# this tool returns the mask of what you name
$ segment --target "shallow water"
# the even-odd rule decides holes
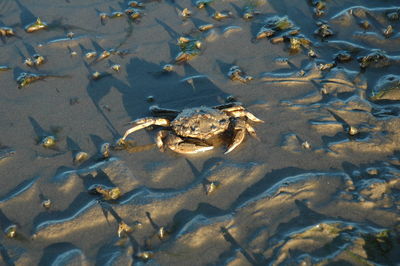
[[[398,1],[312,1],[288,0],[208,1],[205,8],[196,8],[196,1],[185,0],[143,1],[144,6],[127,10],[127,14],[141,14],[139,18],[126,16],[128,1],[99,0],[31,1],[0,1],[0,31],[1,43],[0,72],[0,122],[2,133],[0,140],[0,225],[4,233],[0,240],[0,264],[19,265],[121,265],[139,264],[160,265],[363,265],[394,265],[400,263],[399,230],[400,186],[400,77],[400,6]],[[162,152],[155,146],[156,127],[136,132],[128,137],[129,149],[112,149],[114,143],[129,127],[129,121],[152,115],[148,110],[151,105],[180,110],[191,107],[220,105],[230,101],[237,101],[266,123],[251,123],[260,140],[247,136],[244,142],[227,155],[224,142],[212,150],[194,155],[180,155],[169,150]],[[112,201],[95,191],[99,187],[120,189],[121,197]],[[29,33],[24,28],[36,21],[38,16],[48,27]],[[34,74],[21,77],[36,77],[21,83],[18,79],[22,73]],[[132,230],[118,231],[118,225],[124,223]],[[182,17],[184,7],[191,11],[191,17]],[[217,11],[228,18],[215,19]],[[167,64],[172,64],[172,71],[164,71]],[[43,56],[45,62],[40,62],[35,54]],[[108,154],[104,143],[112,144]],[[10,27],[15,34],[6,34]]]

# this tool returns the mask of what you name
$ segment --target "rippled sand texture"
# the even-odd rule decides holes
[[[35,0],[1,0],[0,5],[0,126],[0,225],[4,233],[0,239],[0,265],[125,265],[145,263],[155,265],[392,265],[400,263],[399,229],[400,185],[400,6],[397,0],[373,1],[287,0],[209,1],[171,0],[149,1],[73,0],[57,1]],[[162,152],[155,145],[156,127],[129,135],[127,149],[118,149],[113,145],[129,127],[129,121],[151,115],[148,108],[152,105],[180,110],[190,107],[219,105],[236,100],[265,123],[253,125],[260,140],[249,136],[231,153],[225,155],[226,143],[221,143],[214,150],[194,155],[180,155],[169,150]]]

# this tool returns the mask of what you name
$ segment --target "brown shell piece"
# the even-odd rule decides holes
[[[25,27],[26,32],[31,33],[39,30],[48,28],[48,25],[44,22],[42,22],[40,18],[36,18],[38,19],[34,22],[30,24]]]

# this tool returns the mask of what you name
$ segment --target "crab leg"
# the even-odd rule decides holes
[[[165,148],[164,139],[168,136],[169,132],[165,130],[161,130],[157,133],[156,140],[156,144],[159,149],[163,152],[165,151]]]
[[[146,117],[148,118],[144,118],[136,120],[133,122],[134,126],[127,130],[122,138],[122,140],[125,140],[128,135],[136,131],[147,127],[153,125],[164,126],[168,126],[170,125],[170,121],[166,119],[162,118],[158,118]]]
[[[256,140],[260,140],[256,134],[256,133],[253,127],[249,124],[242,120],[237,120],[235,125],[234,126],[234,134],[232,143],[228,146],[227,151],[224,153],[226,154],[230,152],[242,143],[245,137],[247,131],[252,137],[258,139]]]
[[[234,110],[244,110],[244,108],[240,102],[229,102],[231,103],[227,103],[219,105],[212,107],[212,108],[220,110],[225,110],[230,108],[234,108]]]
[[[260,141],[259,137],[256,134],[255,130],[250,124],[246,123],[245,122],[245,126],[248,133],[253,137]]]
[[[173,109],[160,108],[159,106],[155,105],[154,105],[149,108],[149,109],[152,114],[156,116],[165,116],[170,118],[173,119],[181,112]]]
[[[246,133],[246,129],[242,128],[236,130],[234,134],[232,143],[229,145],[225,153],[223,154],[227,154],[229,153],[233,150],[239,145],[242,143],[245,137]]]
[[[247,111],[241,110],[236,110],[230,111],[222,110],[225,111],[229,114],[235,117],[245,117],[250,120],[254,122],[263,123],[264,121],[256,117],[251,113]]]
[[[169,134],[166,139],[166,140],[165,144],[169,147],[168,148],[175,152],[183,154],[193,154],[210,150],[214,148],[213,146],[207,145],[205,143],[199,142],[199,144],[191,142],[188,142],[177,136],[172,134]]]

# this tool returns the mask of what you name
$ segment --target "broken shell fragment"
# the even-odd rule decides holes
[[[23,72],[18,76],[16,80],[18,85],[18,89],[19,87],[20,89],[25,86],[38,80],[41,80],[45,78],[46,76],[47,75],[42,75],[31,73]]]
[[[149,251],[141,251],[143,252],[139,252],[135,255],[139,258],[145,261],[146,261],[152,258],[153,256],[153,252]]]
[[[253,77],[246,75],[239,67],[239,66],[234,65],[236,66],[232,66],[229,70],[228,75],[232,81],[241,81],[239,82],[245,83],[249,81],[253,80]]]
[[[210,194],[215,192],[220,186],[221,185],[217,182],[209,182],[209,183],[205,185],[205,189],[206,195],[210,195]]]
[[[27,58],[24,60],[24,64],[30,67],[32,67],[34,64],[33,60],[31,58]]]
[[[14,36],[15,34],[12,28],[8,27],[0,27],[0,36]]]
[[[133,228],[126,224],[125,222],[121,221],[119,224],[117,233],[120,238],[122,237],[122,233],[129,233],[133,231]]]
[[[393,33],[393,27],[392,25],[388,25],[387,27],[383,32],[384,36],[387,38],[389,38]]]
[[[117,72],[120,71],[121,65],[117,64],[115,64],[111,66],[112,69]]]
[[[180,13],[183,18],[187,18],[191,16],[192,14],[192,13],[188,8],[184,8],[181,12],[182,13]]]
[[[318,23],[318,27],[319,26],[317,30],[315,30],[314,34],[320,36],[321,38],[325,38],[333,35],[333,31],[331,30],[329,25],[324,23]]]
[[[160,240],[164,240],[167,236],[167,233],[165,227],[163,227],[163,226],[159,228],[157,233],[157,237],[158,236]]]
[[[38,54],[34,54],[33,56],[34,60],[33,60],[35,65],[37,66],[43,64],[45,60],[44,57]]]
[[[97,61],[99,61],[109,57],[111,54],[109,51],[106,50],[102,52],[97,59]]]
[[[42,22],[40,18],[36,18],[38,19],[34,22],[30,24],[25,27],[26,32],[31,33],[39,30],[48,28],[48,25],[44,22]]]
[[[199,7],[200,9],[203,8],[208,5],[212,2],[214,1],[212,0],[199,0],[195,3],[198,9]]]
[[[95,57],[97,54],[98,53],[94,51],[90,51],[85,54],[85,58],[88,59]]]
[[[133,8],[127,8],[125,11],[125,12],[128,16],[130,19],[135,20],[141,17],[142,15],[140,10]]]
[[[114,200],[118,199],[121,195],[121,192],[119,188],[118,187],[112,188],[104,188],[99,186],[95,188],[96,192],[102,195],[105,200]]]
[[[137,7],[141,8],[144,7],[144,4],[138,1],[130,1],[129,0],[128,5],[132,7]]]
[[[216,20],[220,20],[228,18],[232,16],[232,13],[230,12],[215,12],[212,17]]]

